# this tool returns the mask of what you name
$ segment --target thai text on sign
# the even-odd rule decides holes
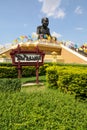
[[[42,59],[41,55],[37,54],[16,54],[15,57],[15,62],[20,62],[18,61],[23,62],[38,62],[36,61],[41,62],[42,60]]]

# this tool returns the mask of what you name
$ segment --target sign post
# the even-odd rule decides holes
[[[17,69],[18,67],[18,78],[21,78],[22,76],[22,67],[20,63],[20,60],[18,63]]]
[[[37,64],[36,69],[36,82],[38,85],[39,81],[39,66]]]
[[[36,82],[38,85],[39,81],[39,67],[43,65],[44,61],[45,52],[44,54],[44,52],[39,50],[38,47],[38,45],[33,51],[22,49],[21,48],[18,44],[18,47],[17,48],[12,50],[10,54],[12,59],[12,64],[17,67],[18,71],[18,78],[21,78],[22,76],[22,66],[35,66],[36,68]]]

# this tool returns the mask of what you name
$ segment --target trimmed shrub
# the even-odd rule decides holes
[[[17,78],[18,76],[18,71],[16,67],[12,66],[10,65],[12,64],[7,64],[7,66],[4,62],[4,64],[0,64],[0,78]],[[33,66],[22,66],[22,77],[29,77],[36,76],[36,68]],[[46,64],[42,65],[44,66],[40,66],[39,71],[39,75],[45,75],[46,73],[46,68],[50,65]]]
[[[39,71],[39,75],[46,75],[46,68],[49,67],[49,64],[45,64],[42,66],[40,66]]]
[[[58,75],[57,68],[56,66],[51,66],[53,67],[48,67],[46,71],[47,71],[46,75],[47,85],[49,88],[56,88],[54,89],[58,88],[57,83],[58,79]]]
[[[20,91],[21,87],[21,81],[18,79],[0,79],[0,91],[3,92],[11,92]]]
[[[69,92],[71,94],[73,93],[77,96],[75,97],[79,97],[83,99],[87,98],[87,74],[85,73],[78,73],[74,72],[76,73],[72,73],[66,72],[68,73],[62,76],[59,76],[59,78],[58,82],[57,82],[60,89],[64,92]]]
[[[12,67],[13,66],[12,63],[0,63],[0,66],[2,66],[5,67],[3,66],[8,67]]]
[[[31,77],[36,75],[36,68],[33,66],[23,66],[22,69],[22,77]]]
[[[78,97],[80,97],[82,99],[86,99],[87,97],[87,69],[83,70],[85,69],[82,67],[74,67],[70,66],[72,67],[62,66],[64,67],[56,66],[51,66],[53,67],[48,67],[47,70],[46,77],[47,83],[49,88],[58,88],[64,92],[66,93],[75,94],[76,99]]]
[[[13,66],[14,67],[7,67],[3,66],[5,67],[0,67],[0,78],[17,78],[18,76],[18,72],[17,68]],[[36,72],[35,74],[35,67],[29,66],[23,66],[22,69],[22,77],[26,77],[35,76]]]
[[[0,78],[16,78],[18,74],[17,68],[13,67],[7,67],[3,66],[5,67],[0,67]]]

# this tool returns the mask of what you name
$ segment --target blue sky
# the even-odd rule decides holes
[[[49,19],[49,26],[51,34],[57,36],[58,40],[67,41],[69,40],[79,45],[81,45],[85,43],[87,43],[87,0],[0,0],[0,44],[2,44],[11,43],[13,40],[22,35],[32,35],[33,32],[37,32],[36,31],[37,26],[41,25],[41,18],[44,17],[48,17]]]

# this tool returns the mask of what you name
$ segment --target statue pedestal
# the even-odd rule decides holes
[[[60,54],[59,56],[57,52],[53,52],[51,53],[52,57],[52,62],[60,62],[64,63],[64,60],[61,56]]]
[[[61,55],[59,56],[58,54],[57,57],[56,62],[63,63],[64,63],[64,60]]]
[[[0,62],[5,62],[7,60],[4,58],[0,58]]]
[[[55,62],[58,63],[56,62],[60,63],[64,63],[64,60],[61,55],[59,55],[55,52],[53,52],[49,54],[45,54],[45,58],[44,61],[47,62]]]

